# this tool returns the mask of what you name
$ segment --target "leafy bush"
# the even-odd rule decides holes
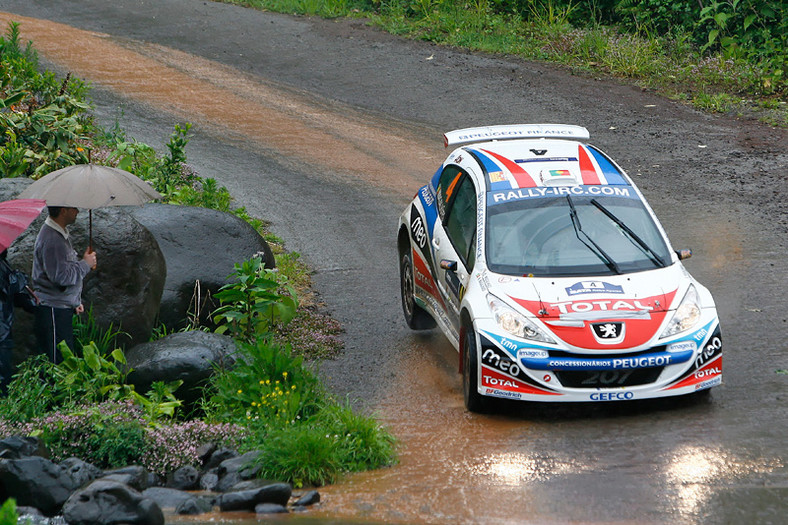
[[[0,39],[0,54],[3,66],[0,70],[0,129],[4,130],[0,140],[0,177],[32,176],[36,178],[56,169],[87,160],[85,148],[88,104],[82,102],[87,89],[81,81],[72,82],[69,75],[62,83],[57,81],[53,73],[38,73],[38,58],[29,41],[26,46],[22,46],[19,39],[19,23],[10,22],[6,37]]]
[[[18,516],[16,510],[16,501],[12,498],[5,501],[0,509],[0,525],[16,525],[18,520]]]
[[[43,444],[47,447],[53,460],[57,462],[72,456],[77,457],[103,468],[111,468],[140,462],[147,453],[144,431],[146,424],[139,409],[130,401],[122,402],[109,401],[94,405],[84,405],[71,412],[57,412],[31,421],[31,425],[38,432]]]
[[[65,343],[61,342],[58,347],[63,357],[63,362],[57,365],[52,369],[55,386],[53,390],[53,398],[59,406],[72,406],[76,403],[99,402],[108,399],[120,401],[133,398],[134,387],[126,382],[127,373],[125,356],[122,350],[117,348],[107,355],[100,352],[94,342],[82,345],[82,356],[80,357],[73,353]]]
[[[265,269],[262,257],[256,256],[235,266],[235,272],[229,277],[235,277],[237,282],[225,284],[215,295],[222,305],[214,311],[213,317],[217,325],[216,333],[225,333],[238,340],[249,342],[262,335],[271,332],[277,325],[286,325],[294,316],[298,305],[295,291],[287,282],[287,278],[273,270]]]
[[[37,355],[29,358],[19,365],[17,371],[9,385],[7,396],[0,398],[0,420],[13,424],[26,422],[49,412],[55,405],[53,393],[54,388],[51,379],[54,374],[53,370],[55,366],[45,355]]]
[[[294,355],[289,347],[277,344],[269,338],[258,338],[254,343],[239,342],[236,364],[230,369],[218,369],[211,378],[203,408],[209,420],[224,421],[253,426],[260,432],[265,433],[269,429],[290,425],[315,413],[324,402],[324,394],[318,378],[303,363],[303,357]]]
[[[311,485],[322,485],[334,483],[345,473],[373,469],[392,464],[396,456],[395,440],[391,434],[376,423],[373,419],[354,414],[349,406],[331,405],[299,425],[281,428],[273,431],[253,446],[262,453],[256,462],[261,468],[260,477],[287,480],[296,486]]]

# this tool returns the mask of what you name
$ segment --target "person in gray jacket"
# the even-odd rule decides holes
[[[65,341],[70,348],[74,350],[73,315],[82,313],[84,309],[81,296],[84,277],[97,266],[96,253],[89,247],[80,259],[71,244],[67,227],[75,222],[78,214],[78,208],[49,206],[48,211],[49,215],[41,229],[35,242],[32,275],[32,284],[39,301],[35,314],[35,327],[40,352],[45,353],[54,363],[58,363],[63,359],[56,347],[60,341]]]

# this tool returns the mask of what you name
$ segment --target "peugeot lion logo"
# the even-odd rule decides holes
[[[597,340],[603,343],[611,343],[619,341],[623,338],[624,328],[624,324],[621,322],[606,322],[602,323],[592,324],[592,328]]]

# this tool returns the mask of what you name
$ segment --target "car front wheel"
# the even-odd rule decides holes
[[[406,322],[411,329],[416,330],[432,329],[435,325],[435,321],[427,312],[416,303],[415,298],[413,266],[410,254],[406,253],[402,256],[400,268],[402,307]]]
[[[462,331],[463,357],[462,376],[463,374],[463,392],[466,409],[472,412],[483,413],[488,411],[489,407],[489,400],[478,392],[478,373],[479,361],[475,333],[472,326],[464,326]]]

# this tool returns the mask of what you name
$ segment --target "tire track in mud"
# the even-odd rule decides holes
[[[111,37],[106,34],[78,29],[62,24],[0,12],[0,23],[19,22],[21,39],[32,40],[35,49],[48,60],[83,79],[158,110],[170,113],[223,136],[252,143],[267,151],[346,177],[409,196],[425,181],[424,166],[436,165],[443,157],[436,138],[425,130],[403,131],[404,124],[362,113],[352,108],[287,88],[212,61],[159,45]],[[424,147],[426,137],[436,147]]]

